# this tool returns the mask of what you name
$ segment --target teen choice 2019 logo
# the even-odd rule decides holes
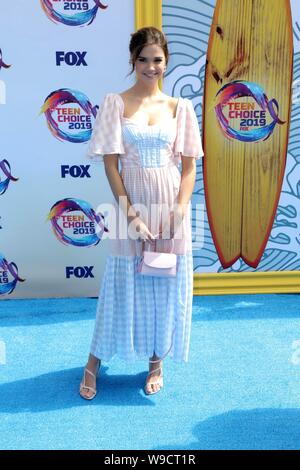
[[[4,194],[6,191],[11,180],[15,182],[19,179],[11,175],[11,168],[9,163],[6,159],[2,159],[4,160],[0,161],[0,168],[2,172],[5,176],[6,178],[1,181],[1,175],[0,178],[0,195]]]
[[[104,224],[104,216],[100,212],[99,216],[93,209],[88,202],[76,198],[65,198],[65,199],[58,201],[52,206],[47,219],[51,221],[53,231],[58,240],[64,244],[82,247],[97,245],[101,239],[104,233],[109,231]]]
[[[96,118],[98,106],[93,107],[85,94],[77,90],[65,89],[58,89],[48,95],[41,109],[40,114],[44,113],[46,118],[47,124],[53,136],[60,140],[76,143],[86,142],[90,139],[92,131],[92,118]]]
[[[16,285],[18,281],[23,282],[26,280],[19,277],[18,273],[18,269],[17,265],[13,262],[8,262],[2,253],[0,253],[0,295],[10,294],[14,290]]]
[[[40,0],[41,6],[49,19],[56,23],[61,23],[70,26],[82,26],[91,24],[95,19],[98,9],[105,9],[109,6],[104,4],[99,0]]]
[[[256,83],[236,80],[222,87],[216,95],[216,99],[215,110],[218,121],[225,136],[234,139],[244,142],[256,142],[268,139],[273,132],[276,125],[278,124],[282,125],[286,122],[279,119],[279,105],[276,99],[268,99],[262,87]]]

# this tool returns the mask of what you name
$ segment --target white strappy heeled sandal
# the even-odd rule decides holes
[[[97,370],[95,374],[92,372],[86,367],[84,369],[84,374],[83,379],[80,384],[80,389],[79,393],[82,398],[87,400],[91,400],[96,396],[97,392],[96,388],[89,386],[86,385],[86,373],[90,374],[94,379],[96,385],[96,378],[98,374],[100,367],[100,362],[98,362]],[[84,389],[92,391],[92,395],[90,396],[84,395],[83,393],[83,389]]]
[[[161,373],[157,380],[153,382],[146,383],[145,387],[144,386],[144,391],[146,395],[150,395],[158,393],[163,387],[163,379],[162,364],[161,366],[149,372],[147,376],[146,382],[147,382],[149,376],[153,374],[154,372],[161,371]],[[147,387],[151,387],[151,385],[158,385],[161,387],[157,390],[149,391],[148,392]],[[158,360],[149,360],[150,363],[157,363],[163,361],[160,359]]]

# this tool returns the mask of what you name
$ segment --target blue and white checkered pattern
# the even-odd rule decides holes
[[[170,142],[174,141],[176,134],[176,122],[173,118],[169,126],[162,127],[153,125],[145,128],[128,120],[127,125],[123,126],[122,131],[123,138],[127,145],[135,146],[139,160],[139,165],[144,168],[157,168],[167,166],[170,159],[170,154],[169,150]]]
[[[97,307],[97,313],[90,353],[104,361],[108,361],[115,355],[126,361],[133,361],[139,358],[149,358],[155,354],[162,358],[169,353],[170,357],[176,362],[187,361],[188,357],[191,327],[193,288],[193,260],[192,255],[177,255],[177,276],[173,278],[161,278],[139,275],[136,271],[138,256],[107,256],[103,280],[101,286]]]

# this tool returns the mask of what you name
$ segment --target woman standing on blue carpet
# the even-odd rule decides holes
[[[188,360],[193,294],[193,263],[191,238],[190,199],[194,188],[196,171],[196,160],[203,156],[199,127],[192,103],[189,99],[169,97],[159,90],[159,81],[167,67],[169,56],[166,38],[161,31],[153,27],[145,27],[132,34],[129,46],[132,69],[136,75],[136,82],[131,88],[119,94],[111,92],[105,96],[98,112],[88,150],[89,158],[104,162],[106,174],[115,199],[116,228],[119,227],[119,207],[124,216],[128,230],[127,238],[116,235],[116,239],[110,239],[111,249],[107,258],[97,306],[97,313],[90,353],[80,386],[80,396],[89,400],[96,396],[96,376],[102,360],[108,361],[116,354],[122,359],[129,361],[139,358],[149,358],[149,370],[144,389],[146,394],[156,393],[163,387],[162,370],[162,359],[168,354],[177,362]],[[154,257],[159,256],[149,265],[140,265],[143,251],[150,251]],[[167,253],[167,255],[153,255],[153,253]],[[147,209],[141,213],[140,207]],[[178,167],[181,162],[181,173]]]

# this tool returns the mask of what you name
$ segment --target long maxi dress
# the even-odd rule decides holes
[[[122,236],[118,232],[116,239],[109,239],[110,251],[107,257],[96,312],[96,318],[90,353],[104,361],[108,361],[115,355],[126,361],[132,361],[139,358],[148,358],[155,354],[162,358],[168,355],[176,362],[188,361],[191,328],[193,289],[193,262],[191,236],[190,203],[181,227],[180,237],[173,240],[161,239],[147,249],[160,252],[172,252],[177,254],[177,276],[168,278],[141,275],[135,271],[141,254],[141,241]],[[104,98],[98,111],[86,157],[97,162],[103,162],[103,154],[118,154],[121,167],[120,174],[129,198],[132,204],[143,204],[148,208],[150,215],[152,204],[162,204],[170,209],[177,203],[181,179],[181,174],[178,167],[181,161],[181,155],[198,159],[203,157],[200,133],[196,115],[191,100],[179,97],[177,106],[176,116],[153,125],[142,124],[135,120],[124,117],[124,103],[120,94],[108,93]],[[164,224],[166,212],[156,210],[155,216],[148,219],[148,227],[152,234],[157,234]],[[120,219],[118,203],[114,201],[117,228]]]

